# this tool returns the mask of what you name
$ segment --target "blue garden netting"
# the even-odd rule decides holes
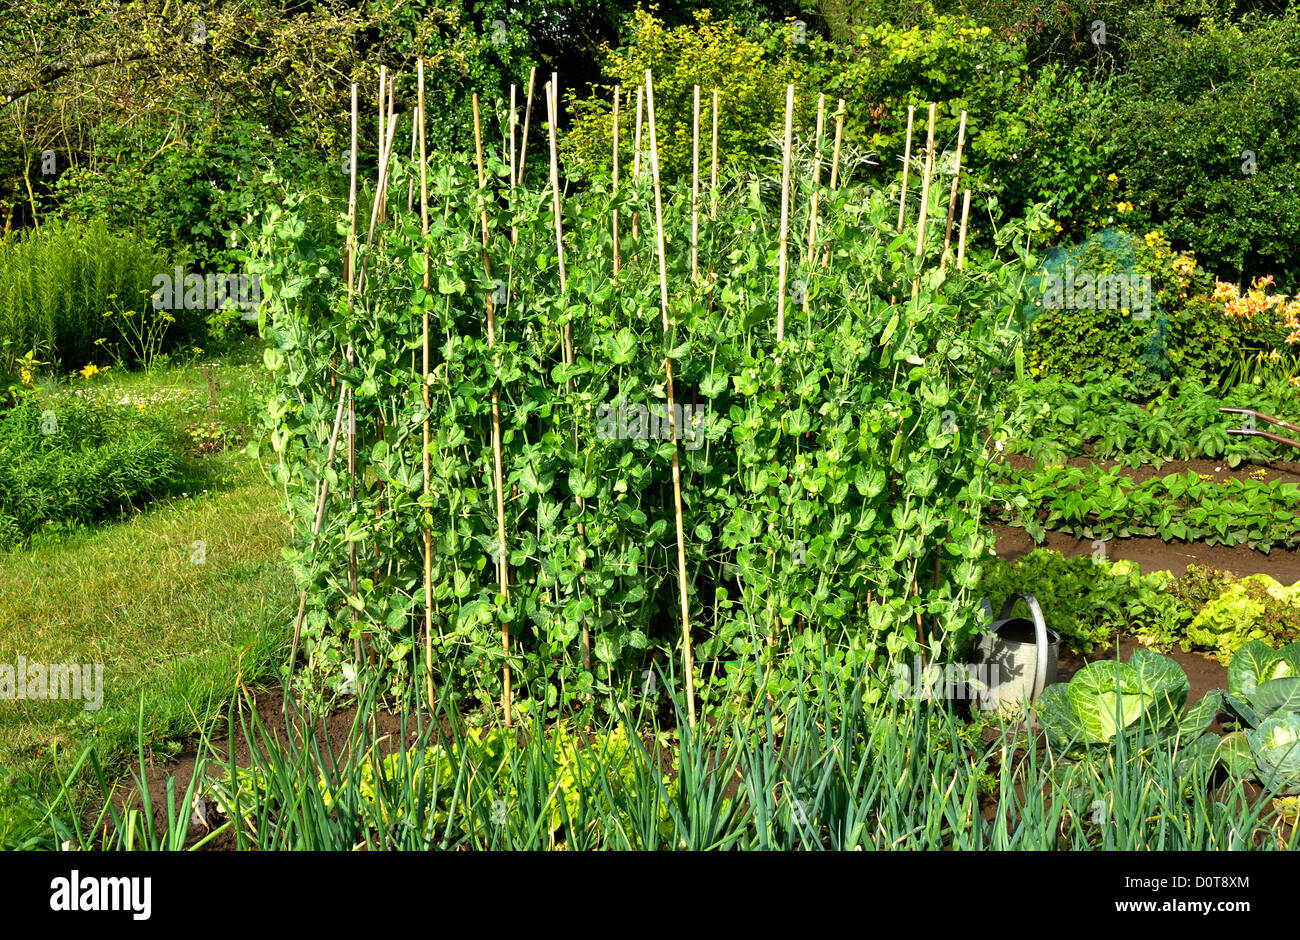
[[[1168,349],[1169,321],[1159,304],[1150,277],[1137,269],[1138,238],[1125,230],[1110,228],[1094,233],[1081,243],[1049,248],[1030,291],[1031,301],[1024,306],[1023,328],[1032,331],[1034,322],[1049,313],[1058,329],[1071,319],[1078,320],[1081,330],[1107,330],[1106,340],[1132,345],[1132,381],[1138,389],[1151,389],[1169,378],[1170,368]]]

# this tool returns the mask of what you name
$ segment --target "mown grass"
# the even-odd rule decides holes
[[[290,536],[274,489],[237,446],[213,455],[184,454],[186,489],[118,522],[38,537],[27,546],[0,554],[0,663],[101,663],[104,667],[102,708],[88,711],[82,702],[48,700],[0,701],[0,765],[15,783],[43,792],[55,785],[88,743],[95,743],[102,762],[120,769],[135,750],[138,714],[143,701],[150,752],[164,758],[220,711],[238,687],[269,676],[282,652],[294,600],[292,579],[280,555]],[[252,432],[255,370],[245,349],[234,360],[160,370],[148,378],[137,374],[109,375],[94,388],[112,398],[155,396],[144,407],[159,409],[180,432],[210,418],[231,429],[236,440]],[[32,824],[5,795],[8,787],[0,787],[0,846]],[[209,376],[216,371],[233,394],[208,396]],[[79,386],[46,387],[41,394],[73,394]]]

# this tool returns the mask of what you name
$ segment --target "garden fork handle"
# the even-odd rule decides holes
[[[1222,407],[1218,409],[1221,413],[1232,413],[1253,415],[1258,419],[1262,420],[1267,423],[1273,424],[1290,430],[1300,432],[1300,425],[1289,422],[1254,410],[1248,409]],[[1286,441],[1289,443],[1296,443],[1291,441]]]
[[[1300,448],[1300,441],[1288,438],[1269,432],[1257,430],[1239,429],[1228,429],[1227,433],[1231,435],[1244,436],[1258,436],[1295,447]]]

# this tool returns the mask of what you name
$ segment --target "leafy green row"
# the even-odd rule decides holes
[[[1219,407],[1247,408],[1283,418],[1300,413],[1300,394],[1284,380],[1267,384],[1244,383],[1221,391],[1188,386],[1174,393],[1167,392],[1144,405],[1129,400],[1132,391],[1128,380],[1097,375],[1081,383],[1050,379],[1014,383],[1007,389],[1004,404],[1007,415],[1007,452],[1028,455],[1043,463],[1062,463],[1070,457],[1087,455],[1118,460],[1130,468],[1149,463],[1159,468],[1163,461],[1194,458],[1223,459],[1229,466],[1292,457],[1295,452],[1268,439],[1229,435],[1228,429],[1243,427],[1243,416],[1218,412]]]
[[[1031,593],[1037,598],[1048,623],[1072,648],[1086,652],[1096,647],[1106,648],[1120,635],[1136,635],[1149,648],[1166,651],[1176,646],[1213,652],[1226,664],[1241,647],[1251,642],[1287,643],[1300,638],[1300,584],[1285,587],[1264,573],[1237,578],[1231,572],[1191,565],[1182,573],[1160,570],[1143,573],[1134,561],[1108,561],[1100,554],[1065,557],[1051,549],[1036,549],[1014,560],[990,559],[981,576],[980,591],[996,608],[1014,594]]]
[[[90,523],[163,494],[178,477],[180,466],[169,444],[169,437],[152,421],[127,408],[100,409],[74,398],[51,403],[29,398],[0,416],[0,547],[22,541],[46,526],[63,527]]]
[[[1275,545],[1290,549],[1300,544],[1296,507],[1300,504],[1300,484],[1233,478],[1219,483],[1190,472],[1184,475],[1172,474],[1139,482],[1114,470],[1057,466],[1031,472],[1008,468],[1004,478],[993,486],[994,500],[1001,503],[1004,521],[1024,527],[1040,544],[1047,529],[1069,532],[1077,537],[1104,540],[1117,537],[1156,536],[1167,541],[1204,540],[1208,545],[1246,545],[1267,554]]]
[[[1119,634],[1164,634],[1174,622],[1184,628],[1193,615],[1167,588],[1171,576],[1163,571],[1144,575],[1133,562],[1110,562],[1087,555],[1067,557],[1048,549],[1036,549],[1012,561],[991,558],[983,570],[979,589],[997,610],[1006,599],[1018,593],[1031,593],[1037,598],[1048,624],[1071,647],[1085,652],[1109,646]]]

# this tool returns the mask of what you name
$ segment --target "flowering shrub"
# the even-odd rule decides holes
[[[1209,275],[1198,265],[1194,251],[1174,251],[1163,230],[1154,230],[1146,233],[1137,245],[1137,269],[1150,275],[1162,306],[1171,309],[1188,300],[1190,296],[1207,288]]]

